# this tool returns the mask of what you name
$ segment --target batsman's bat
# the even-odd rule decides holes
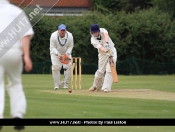
[[[109,58],[110,67],[113,80],[114,83],[117,83],[118,81],[118,77],[115,65],[113,59]]]

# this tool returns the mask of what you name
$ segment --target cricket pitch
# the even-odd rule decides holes
[[[112,92],[105,93],[101,90],[97,92],[95,91],[91,92],[87,90],[82,89],[84,90],[73,89],[72,93],[69,93],[67,89],[60,89],[56,91],[52,90],[39,90],[39,92],[44,92],[56,94],[70,94],[77,95],[90,96],[107,97],[125,98],[130,98],[145,99],[162,100],[171,101],[175,101],[175,93],[171,92],[167,92],[154,90],[148,89],[117,89],[110,91]]]

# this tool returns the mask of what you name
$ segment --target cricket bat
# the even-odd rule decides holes
[[[115,65],[113,61],[114,60],[109,60],[111,72],[112,74],[113,82],[116,83],[118,82],[118,77]]]

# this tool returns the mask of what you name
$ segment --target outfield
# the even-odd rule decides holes
[[[88,89],[92,84],[94,75],[82,75],[82,81],[83,81],[81,90],[75,90],[74,89],[72,93],[68,93],[68,90],[62,89],[55,91],[53,89],[53,80],[51,74],[45,75],[39,75],[23,74],[23,80],[24,90],[26,95],[27,101],[27,113],[24,118],[109,118],[171,118],[175,118],[175,75],[165,75],[157,76],[153,75],[143,76],[125,76],[119,75],[119,82],[113,85],[112,92],[108,93],[98,92],[89,92]],[[72,127],[68,126],[64,127],[30,127],[28,126],[24,132],[55,132],[59,131],[74,132],[80,132],[97,131],[104,132],[108,131],[133,132],[165,132],[174,132],[175,127],[141,127],[135,126],[129,127],[130,126],[117,127],[104,127],[106,126],[98,127],[91,127],[93,126],[85,127]],[[9,98],[6,93],[5,118],[10,118],[9,113]],[[2,132],[8,132],[13,130],[12,127],[3,127]]]

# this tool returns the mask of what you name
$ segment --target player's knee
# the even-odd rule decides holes
[[[96,70],[95,77],[98,78],[104,78],[104,73],[97,71]]]
[[[61,70],[61,68],[57,65],[52,65],[52,69],[53,71],[56,70]]]

